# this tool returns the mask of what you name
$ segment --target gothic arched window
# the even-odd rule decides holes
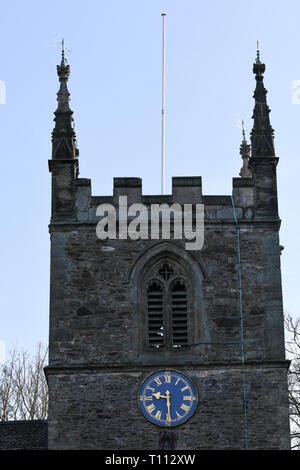
[[[155,264],[146,274],[143,284],[144,309],[146,318],[146,344],[149,348],[164,349],[168,350],[188,346],[190,342],[191,330],[191,305],[192,301],[191,280],[186,270],[180,264],[173,261],[166,260]]]

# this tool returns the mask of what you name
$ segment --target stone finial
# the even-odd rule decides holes
[[[58,104],[57,111],[64,112],[69,112],[73,113],[70,108],[69,105],[70,98],[70,94],[67,87],[67,84],[70,73],[70,66],[62,63],[59,65],[57,65],[57,73],[59,78],[60,84],[60,88],[57,94],[57,98]]]

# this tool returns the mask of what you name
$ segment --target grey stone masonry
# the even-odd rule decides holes
[[[173,430],[178,449],[244,449],[243,400],[237,229],[231,196],[202,196],[200,177],[173,178],[173,194],[166,196],[146,196],[142,194],[141,180],[137,178],[115,178],[113,196],[96,197],[91,195],[90,180],[76,179],[72,183],[75,189],[72,220],[53,217],[50,225],[51,251],[50,358],[47,372],[50,396],[49,413],[49,449],[158,449],[162,429],[148,422],[138,409],[137,396],[141,381],[154,371],[171,368],[182,371],[195,381],[200,399],[196,414],[186,423]],[[249,443],[251,449],[289,449],[289,428],[286,372],[288,364],[285,360],[280,263],[279,229],[280,221],[276,213],[271,217],[256,217],[253,180],[248,178],[233,178],[233,197],[239,230],[242,277],[242,305],[243,309]],[[204,248],[199,251],[185,251],[185,240],[99,240],[96,235],[96,208],[103,203],[115,204],[120,195],[127,195],[131,203],[138,202],[146,205],[168,203],[203,203],[205,208],[205,227]],[[194,292],[192,300],[194,325],[189,346],[169,351],[151,350],[145,346],[145,324],[141,286],[142,274],[152,259],[165,259],[183,262],[190,271]]]
[[[130,449],[159,450],[159,442],[164,430],[147,421],[139,410],[137,400],[138,385],[157,367],[142,370],[137,368],[128,369],[114,368],[72,368],[53,371],[49,375],[50,398],[52,405],[50,409],[49,444],[51,449],[87,449],[126,450]],[[243,401],[241,385],[241,371],[239,366],[222,366],[216,367],[179,367],[197,386],[199,403],[195,413],[189,421],[177,428],[168,430],[176,441],[176,449],[185,450],[240,450],[245,448],[245,436],[243,424]],[[247,371],[249,449],[288,449],[289,445],[286,409],[286,372],[284,364],[280,367],[248,365]]]

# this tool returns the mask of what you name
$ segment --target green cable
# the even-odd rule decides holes
[[[241,342],[242,369],[243,393],[243,407],[244,415],[245,437],[245,449],[248,450],[248,434],[247,411],[247,404],[246,381],[245,363],[244,340],[244,325],[242,301],[242,274],[241,265],[240,242],[240,230],[237,219],[233,197],[231,196],[232,205],[237,234],[238,256],[238,264],[239,286],[239,293],[240,315]]]

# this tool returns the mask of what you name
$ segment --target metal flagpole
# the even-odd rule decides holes
[[[163,34],[163,38],[162,36],[163,41],[162,48],[162,164],[161,187],[162,193],[164,196],[165,192],[165,24],[166,14],[162,12]]]

